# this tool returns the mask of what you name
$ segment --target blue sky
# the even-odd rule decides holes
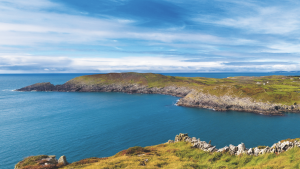
[[[84,0],[0,0],[0,73],[65,73],[88,72],[94,73],[135,71],[140,72],[256,72],[283,71],[299,71],[300,61],[300,1],[288,0],[284,1],[276,0],[261,1],[257,0],[119,0]]]

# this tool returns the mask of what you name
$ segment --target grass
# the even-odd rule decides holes
[[[249,97],[258,102],[266,102],[287,105],[294,105],[294,103],[300,103],[300,80],[298,77],[276,76],[250,77],[243,76],[237,77],[231,77],[222,79],[198,77],[181,77],[165,76],[160,74],[146,73],[135,73],[131,72],[129,73],[115,73],[81,76],[71,80],[66,84],[85,85],[95,86],[100,85],[108,85],[117,84],[128,85],[137,84],[146,86],[149,88],[157,87],[159,88],[169,86],[185,87],[196,90],[196,91],[218,96],[222,96],[227,95],[242,98]]]
[[[31,156],[26,158],[17,164],[16,167],[19,169],[57,169],[61,167],[61,165],[60,164],[56,164],[55,166],[55,164],[46,166],[41,166],[40,163],[44,162],[46,162],[41,159],[48,158],[48,156],[46,155],[40,155],[38,156]]]
[[[157,168],[176,169],[192,169],[211,168],[209,169],[218,168],[247,168],[251,169],[266,168],[299,168],[300,164],[300,148],[297,147],[278,155],[276,154],[267,154],[259,156],[253,156],[243,155],[237,156],[226,153],[210,153],[191,147],[190,143],[182,142],[171,144],[164,144],[142,148],[140,147],[135,147],[122,151],[111,157],[99,160],[99,161],[83,165],[74,165],[74,163],[62,168],[65,169],[77,168],[90,169],[108,169],[125,168],[136,169],[140,168],[151,169]]]

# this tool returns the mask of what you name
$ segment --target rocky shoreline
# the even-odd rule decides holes
[[[253,148],[246,148],[244,143],[242,143],[237,146],[232,145],[226,146],[223,148],[217,149],[216,146],[211,145],[211,144],[204,141],[201,141],[200,138],[192,137],[192,138],[188,136],[188,134],[179,133],[181,134],[177,135],[176,134],[175,140],[169,140],[168,143],[171,144],[173,143],[182,141],[191,143],[194,148],[198,148],[204,151],[212,153],[217,152],[224,153],[228,152],[232,155],[252,155],[257,156],[262,155],[268,153],[274,153],[279,154],[286,151],[290,150],[292,148],[296,147],[300,147],[300,140],[284,141],[278,141],[280,142],[274,144],[270,147],[266,146],[260,146]]]
[[[291,105],[291,106],[275,104],[259,102],[255,102],[250,98],[240,98],[229,96],[223,96],[219,97],[212,95],[206,94],[187,87],[168,86],[160,88],[156,87],[149,87],[144,85],[134,84],[126,84],[118,83],[107,85],[75,84],[71,82],[68,82],[62,85],[54,85],[48,82],[49,83],[39,83],[35,84],[16,90],[17,91],[41,91],[50,92],[48,91],[57,92],[119,92],[130,93],[153,94],[161,94],[170,95],[182,98],[177,102],[177,106],[194,107],[212,109],[216,111],[229,111],[227,110],[237,111],[248,112],[266,115],[284,115],[284,113],[289,112],[300,113],[300,106],[296,105]]]

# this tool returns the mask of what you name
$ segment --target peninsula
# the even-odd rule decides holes
[[[236,77],[230,77],[222,79],[198,77],[183,77],[165,76],[160,74],[146,73],[116,73],[89,75],[77,77],[61,85],[54,85],[48,82],[34,84],[15,91],[45,91],[68,92],[119,92],[132,93],[155,94],[163,94],[181,97],[177,103],[180,106],[206,108],[218,111],[225,111],[230,110],[257,113],[267,115],[282,115],[287,112],[300,113],[300,76],[273,76],[251,77],[244,76]]]

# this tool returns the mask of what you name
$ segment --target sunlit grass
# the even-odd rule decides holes
[[[190,143],[182,142],[171,144],[164,144],[142,148],[132,148],[136,150],[128,149],[113,156],[85,166],[66,166],[65,169],[77,168],[92,169],[104,169],[127,168],[153,168],[180,169],[191,168],[189,169],[198,168],[268,168],[299,168],[300,160],[300,148],[294,148],[286,152],[279,154],[267,154],[259,156],[240,155],[240,156],[231,155],[228,153],[210,153],[191,147]],[[128,151],[133,152],[129,154],[123,153]]]

